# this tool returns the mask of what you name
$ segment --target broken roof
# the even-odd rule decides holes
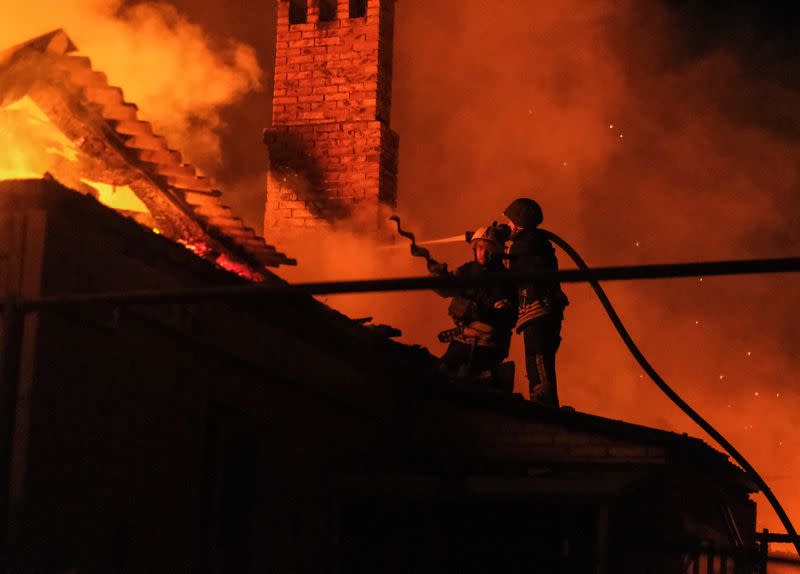
[[[159,232],[169,238],[189,246],[199,246],[200,255],[217,261],[224,260],[247,269],[245,275],[257,279],[265,279],[264,267],[297,263],[269,244],[222,203],[222,194],[211,179],[201,176],[192,165],[184,163],[180,153],[169,148],[164,137],[155,133],[150,123],[137,119],[138,106],[125,101],[121,88],[109,85],[104,73],[93,70],[89,58],[76,54],[77,48],[63,30],[57,30],[0,53],[0,107],[26,96],[32,99],[48,118],[77,148],[81,156],[78,168],[82,177],[116,185],[127,185],[148,209]]]

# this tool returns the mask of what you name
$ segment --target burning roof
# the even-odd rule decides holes
[[[193,166],[183,162],[181,154],[169,148],[164,137],[154,133],[150,124],[137,118],[138,107],[124,100],[122,89],[109,85],[104,73],[93,70],[89,58],[77,54],[77,47],[61,29],[0,53],[0,109],[11,113],[27,105],[26,118],[39,116],[39,132],[30,125],[23,127],[28,147],[38,147],[40,153],[48,152],[47,161],[37,163],[36,168],[48,172],[70,187],[93,195],[111,207],[128,212],[140,222],[151,225],[156,231],[225,267],[256,280],[264,279],[264,266],[294,265],[294,261],[268,244],[221,202],[222,196],[212,180],[199,174]],[[0,178],[38,176],[44,173],[4,171],[0,165]],[[11,134],[13,150],[23,154],[25,145],[15,140]],[[45,126],[56,134],[43,135]]]

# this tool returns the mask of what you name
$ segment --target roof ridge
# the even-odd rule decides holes
[[[27,50],[31,50],[42,53],[48,53],[60,55],[65,55],[77,51],[77,47],[63,29],[59,28],[9,48],[0,53],[0,65],[12,59],[19,53]]]

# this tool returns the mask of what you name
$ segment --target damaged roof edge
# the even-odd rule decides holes
[[[13,74],[14,68],[30,66],[33,59],[38,74],[52,83],[36,89],[28,88],[28,95],[40,106],[53,124],[78,146],[81,152],[105,163],[110,171],[119,171],[123,165],[128,175],[134,174],[143,185],[131,186],[136,194],[147,206],[154,218],[172,224],[164,226],[173,229],[170,239],[186,242],[202,242],[223,257],[245,266],[256,276],[263,275],[264,268],[285,265],[296,265],[296,261],[270,245],[227,206],[222,203],[222,194],[211,179],[199,175],[193,166],[184,163],[180,153],[169,148],[164,137],[155,133],[150,124],[137,118],[138,107],[125,101],[121,89],[108,84],[105,75],[92,69],[90,60],[86,56],[71,55],[79,50],[65,32],[59,29],[9,49],[0,55],[0,74]],[[85,141],[98,142],[100,146],[84,145]]]
[[[50,32],[4,50],[0,52],[0,66],[10,62],[16,54],[26,49],[30,49],[39,52],[60,55],[65,55],[79,50],[63,29],[57,29]]]

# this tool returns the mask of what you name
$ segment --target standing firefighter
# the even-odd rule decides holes
[[[523,333],[527,374],[531,400],[550,406],[559,406],[556,380],[555,357],[561,341],[560,333],[564,309],[569,302],[557,281],[537,281],[520,287],[519,292],[519,314],[516,326],[517,333]],[[550,242],[537,228],[543,220],[542,208],[532,199],[520,198],[513,201],[504,212],[510,223],[511,235],[507,250],[509,269],[514,272],[558,271],[558,264],[554,249]]]
[[[453,290],[440,290],[436,292],[442,296],[453,298],[448,311],[457,326],[438,335],[442,342],[450,342],[441,360],[443,369],[449,376],[459,378],[489,378],[496,387],[513,389],[513,373],[499,373],[501,364],[508,354],[513,327],[517,318],[516,288],[484,287]],[[489,227],[483,227],[472,233],[467,233],[467,239],[473,251],[473,260],[461,266],[452,274],[455,278],[464,279],[477,277],[486,273],[506,271],[503,262],[503,248],[509,232],[507,227],[494,224]],[[436,275],[448,274],[446,266],[432,261],[428,265],[429,271]]]

